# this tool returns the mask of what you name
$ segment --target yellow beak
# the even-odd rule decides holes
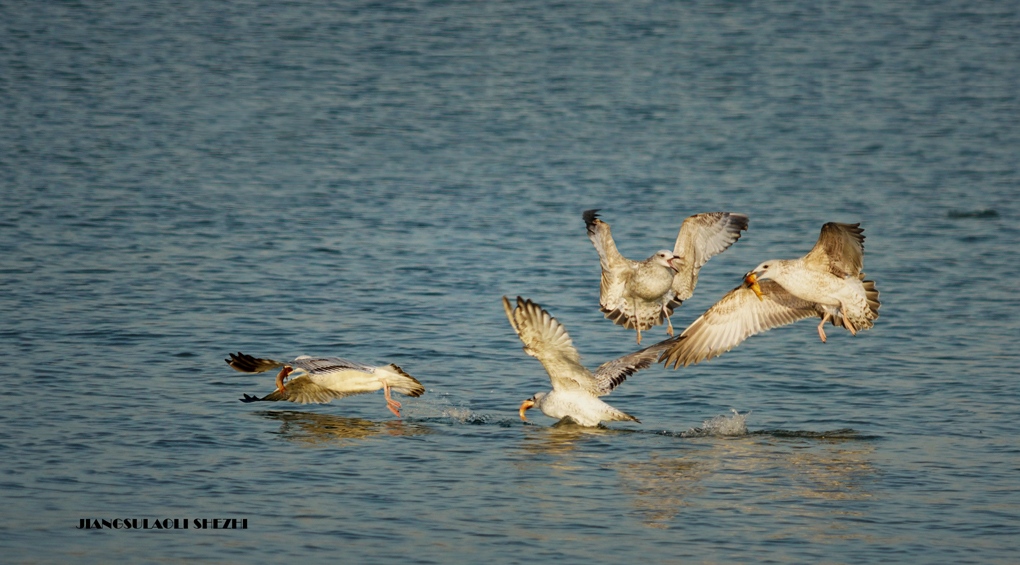
[[[525,400],[520,406],[519,411],[520,420],[527,421],[526,419],[525,412],[530,408],[534,407],[535,403],[532,399]]]
[[[752,272],[745,275],[744,282],[749,285],[749,286],[760,300],[763,300],[763,293],[757,279],[756,275]]]

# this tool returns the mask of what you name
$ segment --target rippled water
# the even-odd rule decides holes
[[[27,2],[0,7],[0,345],[9,370],[0,421],[0,546],[10,562],[345,562],[355,563],[547,562],[1014,562],[1020,539],[1018,313],[1020,182],[1020,14],[1012,3],[928,2],[584,2],[261,2],[205,3]],[[598,313],[598,262],[579,215],[600,207],[625,255],[639,259],[670,245],[683,216],[706,210],[733,210],[751,215],[745,238],[704,268],[697,294],[672,317],[679,328],[700,314],[761,260],[806,253],[824,221],[862,222],[867,232],[865,269],[883,294],[876,328],[853,337],[839,330],[821,345],[810,321],[769,332],[708,363],[675,371],[658,366],[637,374],[606,400],[643,421],[590,430],[560,426],[538,413],[525,426],[515,416],[520,401],[549,386],[540,364],[524,354],[501,309],[500,296],[524,295],[545,306],[565,324],[590,367],[635,349],[633,336]],[[272,376],[233,373],[221,360],[232,350],[279,358],[304,354],[340,355],[368,363],[396,362],[428,387],[425,397],[405,400],[405,419],[392,419],[379,393],[317,406],[243,404],[240,395],[270,392]],[[246,530],[77,530],[82,518],[244,518]]]

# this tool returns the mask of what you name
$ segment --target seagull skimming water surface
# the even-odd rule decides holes
[[[388,409],[400,418],[401,403],[391,398],[391,390],[413,397],[421,396],[425,391],[421,383],[394,364],[378,367],[363,364],[336,357],[317,357],[301,356],[286,363],[269,359],[260,359],[239,352],[224,361],[237,371],[248,373],[260,373],[281,367],[276,379],[277,390],[261,398],[245,395],[242,402],[263,401],[287,401],[299,403],[327,403],[337,398],[383,390]]]
[[[638,421],[638,419],[603,402],[599,397],[607,395],[632,374],[653,364],[666,345],[661,343],[602,364],[593,373],[581,364],[580,357],[564,327],[537,303],[517,297],[515,307],[503,296],[503,305],[511,326],[524,344],[524,351],[539,360],[548,373],[553,389],[548,392],[541,392],[524,401],[519,408],[520,419],[526,420],[525,411],[535,406],[548,416],[557,419],[569,418],[581,426],[596,426],[602,421]]]

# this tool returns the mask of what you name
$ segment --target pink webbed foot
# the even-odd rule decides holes
[[[824,324],[831,318],[830,314],[826,313],[823,317],[817,328],[818,333],[822,342],[825,343],[827,339],[824,329]]]
[[[857,332],[856,328],[854,326],[846,316],[843,316],[843,320],[844,326],[851,334],[855,336]]]
[[[387,401],[387,408],[399,418],[401,417],[400,409],[401,405],[400,403],[394,400]]]
[[[397,401],[391,398],[390,392],[391,388],[388,384],[384,383],[384,394],[387,404],[387,408],[399,418],[401,417],[399,409],[401,408],[401,404]]]

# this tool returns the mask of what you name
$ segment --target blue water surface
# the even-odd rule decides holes
[[[1020,549],[1020,354],[1020,298],[1020,11],[1014,3],[833,1],[709,2],[161,1],[29,2],[0,4],[0,347],[8,374],[0,412],[0,548],[5,562],[316,563],[1012,563]],[[638,260],[670,246],[685,216],[714,209],[747,213],[751,227],[738,243],[704,267],[696,294],[672,316],[682,329],[764,259],[798,257],[811,248],[824,221],[861,222],[867,236],[865,270],[882,292],[881,318],[856,338],[834,327],[823,345],[809,320],[756,336],[716,360],[677,370],[656,366],[636,374],[605,400],[642,420],[590,430],[561,426],[533,410],[528,425],[517,419],[519,402],[550,385],[540,363],[525,355],[499,304],[501,295],[531,297],[564,323],[589,367],[635,350],[634,334],[605,320],[598,309],[599,265],[580,214],[599,207],[624,255]],[[397,363],[428,387],[396,420],[376,393],[318,405],[243,404],[238,397],[272,391],[272,375],[242,375],[222,362],[235,351],[284,360],[302,354],[339,355],[371,364]],[[77,530],[84,519],[247,519],[247,529]],[[645,333],[647,344],[667,336],[659,326]]]

